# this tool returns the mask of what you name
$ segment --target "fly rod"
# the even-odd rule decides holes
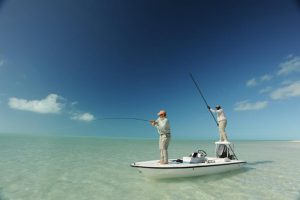
[[[149,120],[140,118],[136,118],[122,117],[112,117],[108,118],[100,118],[96,120],[134,120],[141,121],[145,121],[149,122]]]
[[[207,107],[209,107],[207,102],[202,93],[199,86],[198,85],[192,74],[190,72],[190,76],[196,87],[201,96]],[[212,110],[208,109],[215,122],[217,125],[218,127],[219,125],[215,117],[211,111]]]

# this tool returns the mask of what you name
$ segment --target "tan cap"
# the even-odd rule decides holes
[[[156,114],[159,116],[163,114],[164,116],[166,113],[166,111],[165,110],[161,110]]]

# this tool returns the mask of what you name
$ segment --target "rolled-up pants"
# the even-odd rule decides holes
[[[219,126],[217,127],[219,127],[220,141],[227,141],[227,136],[225,130],[227,124],[227,120],[223,120],[218,122]]]
[[[163,163],[168,163],[168,151],[167,151],[170,139],[170,136],[168,135],[162,134],[161,136],[160,134],[159,142],[160,158],[160,162]]]

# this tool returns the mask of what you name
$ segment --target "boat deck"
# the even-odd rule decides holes
[[[170,159],[168,164],[161,164],[160,165],[159,160],[145,161],[133,163],[131,165],[132,167],[143,168],[152,168],[161,169],[165,168],[169,169],[184,168],[191,168],[206,167],[224,165],[228,165],[237,164],[246,163],[245,161],[237,160],[233,160],[221,158],[210,157],[206,157],[207,159],[207,161],[202,163],[189,163],[185,162],[179,163],[181,162],[176,162],[177,159]]]

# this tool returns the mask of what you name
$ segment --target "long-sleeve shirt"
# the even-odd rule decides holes
[[[171,133],[169,122],[170,121],[166,118],[160,118],[160,117],[155,121],[156,123],[155,125],[157,129],[159,134],[162,135],[170,135]]]
[[[216,113],[217,113],[217,121],[219,122],[225,120],[227,120],[224,112],[223,109],[215,110],[214,109],[210,109],[211,112]]]

